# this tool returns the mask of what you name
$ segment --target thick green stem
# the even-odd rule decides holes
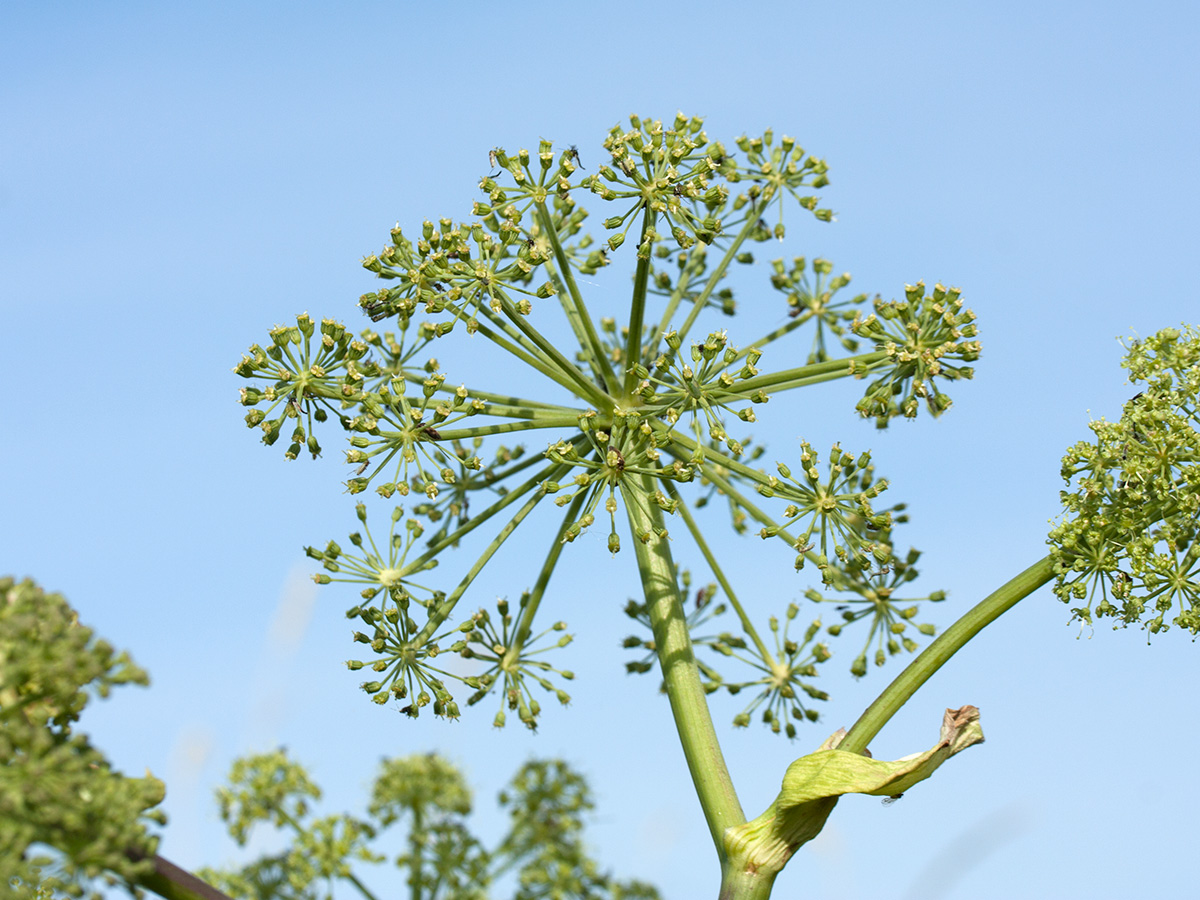
[[[767,900],[770,896],[778,872],[756,871],[747,871],[744,867],[730,866],[723,869],[719,900]]]
[[[683,607],[678,594],[676,572],[667,539],[654,537],[663,530],[661,510],[655,505],[644,506],[655,491],[649,477],[639,476],[639,483],[621,491],[634,538],[634,545],[667,694],[688,767],[716,849],[723,864],[725,853],[723,837],[726,829],[742,824],[746,821],[718,742],[689,636]],[[651,539],[643,544],[637,535],[648,535]]]
[[[1027,596],[1050,581],[1054,577],[1052,557],[1047,556],[1013,578],[988,596],[960,618],[913,660],[864,712],[839,745],[839,749],[861,753],[889,720],[938,669],[984,628]]]

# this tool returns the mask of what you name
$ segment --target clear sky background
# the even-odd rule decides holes
[[[947,416],[877,431],[852,413],[861,386],[840,383],[771,403],[768,458],[795,458],[799,438],[868,450],[914,518],[899,538],[923,549],[922,583],[950,591],[939,625],[1042,556],[1047,523],[1058,511],[1059,459],[1092,417],[1117,415],[1128,396],[1117,339],[1200,318],[1195,286],[1200,15],[1193,3],[456,3],[4,3],[0,10],[0,512],[0,572],[31,576],[71,599],[86,622],[151,670],[150,690],[127,689],[87,713],[83,725],[127,772],[153,771],[168,783],[165,855],[187,867],[235,860],[211,796],[235,755],[286,745],[327,790],[328,810],[358,809],[379,757],[440,749],[465,768],[477,794],[484,837],[500,833],[493,795],[528,756],[563,756],[589,776],[600,805],[589,836],[603,865],[657,883],[671,900],[715,895],[718,870],[655,676],[624,676],[625,600],[636,593],[631,554],[609,557],[602,527],[571,547],[547,603],[578,637],[561,659],[578,673],[571,707],[547,709],[539,733],[490,729],[491,705],[450,724],[371,705],[341,662],[354,654],[344,613],[353,593],[311,586],[301,547],[344,536],[355,524],[336,435],[327,430],[324,460],[289,462],[244,427],[232,365],[274,325],[305,311],[366,327],[355,301],[376,284],[358,261],[383,245],[393,224],[468,215],[491,147],[577,146],[589,170],[600,162],[603,135],[626,116],[705,115],[710,135],[726,140],[772,126],[830,162],[832,225],[793,216],[785,246],[755,248],[758,256],[825,256],[854,275],[854,288],[894,298],[915,279],[959,285],[978,316],[985,353]],[[1186,634],[1084,633],[1046,588],[1000,620],[930,682],[873,745],[889,759],[931,747],[945,706],[979,705],[987,739],[891,806],[851,796],[778,880],[777,895],[828,899],[1191,896],[1200,798],[1189,755],[1200,741],[1194,686],[1200,652]],[[752,816],[773,799],[786,764],[853,719],[899,669],[895,662],[855,684],[846,671],[858,645],[847,639],[823,677],[834,697],[796,742],[725,725],[741,705],[715,703],[735,781]],[[810,586],[779,552],[730,536],[740,582],[764,619]],[[467,598],[472,607],[520,596],[538,565],[509,552]],[[749,322],[783,320],[764,276],[740,293]],[[614,297],[626,287],[631,253],[592,280],[597,297]],[[385,892],[400,889],[394,877],[368,875]]]

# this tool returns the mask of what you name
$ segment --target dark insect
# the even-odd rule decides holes
[[[900,793],[886,797],[882,801],[882,805],[889,806],[894,803],[898,800],[903,797],[903,793]]]
[[[1139,392],[1124,405],[1127,407],[1134,403],[1144,396],[1144,392]],[[1134,433],[1134,438],[1140,443],[1145,443],[1145,438],[1135,428]],[[1122,461],[1124,462],[1128,457],[1128,445],[1122,450]],[[1119,490],[1125,489],[1128,483],[1126,480],[1121,480],[1118,485]]]
[[[585,169],[579,157],[579,153],[577,147],[572,144],[566,154],[569,159],[573,159],[579,165],[580,169]]]
[[[430,426],[424,426],[422,430],[431,440],[438,441],[442,439],[438,431]]]

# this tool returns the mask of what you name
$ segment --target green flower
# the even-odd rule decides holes
[[[981,344],[973,338],[978,334],[973,311],[964,308],[959,289],[935,285],[932,295],[927,296],[924,281],[905,287],[905,301],[874,302],[875,312],[867,317],[857,316],[851,327],[856,335],[874,341],[877,349],[886,352],[889,360],[887,374],[871,382],[857,408],[863,417],[875,417],[878,428],[886,427],[890,419],[900,415],[911,418],[917,415],[920,400],[924,400],[931,414],[936,417],[950,407],[951,399],[939,389],[935,379],[949,380],[970,379],[975,372],[971,367],[951,365],[952,360],[971,362],[979,358]]]
[[[522,723],[535,730],[541,707],[531,690],[531,683],[552,694],[564,706],[570,702],[570,695],[550,680],[553,675],[570,681],[575,677],[571,671],[558,669],[537,657],[553,649],[567,646],[574,637],[565,633],[566,623],[560,621],[535,636],[523,632],[522,624],[511,616],[507,600],[501,599],[497,604],[499,623],[482,609],[462,626],[463,637],[450,648],[465,658],[482,662],[487,667],[482,674],[465,677],[463,682],[477,690],[468,698],[467,705],[474,705],[498,688],[501,696],[501,708],[494,720],[497,727],[502,727],[506,720],[505,709],[516,712]],[[525,612],[531,598],[530,592],[522,594],[518,613]],[[535,646],[546,637],[551,642],[539,647]]]
[[[344,326],[330,319],[322,319],[318,338],[313,321],[306,313],[298,317],[296,326],[276,326],[270,333],[272,342],[265,350],[256,343],[233,370],[242,377],[267,382],[266,386],[242,388],[239,396],[243,406],[256,407],[245,418],[247,425],[262,429],[264,443],[271,445],[277,441],[289,419],[296,420],[285,456],[295,460],[305,446],[315,459],[322,451],[313,432],[313,421],[324,422],[330,413],[341,418],[342,401],[357,394],[354,384],[357,371],[355,363],[368,353],[367,344],[354,339]]]
[[[832,586],[839,594],[832,597],[811,589],[804,595],[815,603],[835,603],[843,621],[829,626],[828,633],[834,636],[841,634],[845,627],[868,619],[870,624],[863,648],[852,662],[851,671],[857,678],[866,674],[868,656],[874,643],[873,661],[876,666],[882,666],[888,658],[904,651],[912,653],[919,647],[913,635],[933,636],[937,630],[930,623],[914,623],[921,602],[941,602],[947,595],[940,589],[919,597],[899,596],[898,592],[917,577],[918,573],[914,567],[920,556],[920,551],[911,548],[905,558],[891,557],[886,565],[874,572],[860,573],[850,578],[837,577]]]
[[[374,672],[362,686],[378,703],[403,696],[410,714],[431,703],[439,714],[458,715],[446,682],[467,677],[476,697],[497,689],[503,706],[531,725],[538,710],[530,688],[552,682],[530,642],[555,636],[532,625],[562,552],[604,516],[610,552],[632,545],[641,568],[654,568],[648,550],[667,560],[666,541],[681,533],[695,543],[738,617],[742,635],[718,635],[710,646],[733,648],[740,639],[765,671],[810,665],[803,657],[781,663],[729,586],[688,503],[702,506],[718,493],[728,502],[734,531],[745,532],[751,522],[794,547],[796,564],[817,563],[827,584],[863,584],[894,564],[889,532],[901,507],[877,508],[885,482],[874,480],[869,460],[836,450],[825,473],[808,445],[794,480],[784,465],[772,475],[753,467],[765,451],[743,436],[778,394],[840,378],[873,378],[861,411],[885,421],[928,399],[936,413],[949,404],[934,382],[971,375],[955,362],[978,356],[973,319],[954,290],[910,288],[903,303],[877,304],[871,317],[853,313],[866,297],[840,298],[849,276],[834,276],[828,260],[775,262],[770,280],[796,314],[784,324],[736,346],[726,328],[703,328],[700,315],[737,311],[730,267],[755,263],[749,245],[785,237],[784,200],[823,222],[833,219],[815,195],[828,181],[827,166],[788,138],[742,136],[728,146],[709,139],[700,120],[682,115],[666,121],[637,118],[608,132],[604,165],[585,171],[577,148],[493,149],[471,221],[427,219],[416,232],[393,228],[389,245],[363,261],[387,286],[360,296],[359,306],[373,321],[395,320],[391,331],[365,330],[358,341],[329,324],[318,351],[310,321],[272,332],[271,350],[252,350],[241,374],[270,380],[256,392],[252,419],[273,439],[296,417],[295,444],[314,440],[302,417],[311,406],[314,421],[334,411],[347,434],[348,493],[410,498],[407,514],[397,509],[386,545],[356,533],[346,554],[334,543],[308,553],[326,567],[317,580],[357,582],[366,601],[349,612],[368,626],[354,636],[377,655],[349,666]],[[563,510],[527,603],[511,618],[475,615],[456,630],[448,624],[459,599],[537,507]],[[623,254],[635,270],[627,315],[595,317],[584,298],[590,277]],[[430,352],[435,342],[453,337],[481,361],[475,383],[451,384]],[[437,591],[423,581],[445,550],[476,547],[455,588]],[[783,369],[764,371],[765,347],[811,324],[814,331],[806,365],[790,365],[805,354],[785,349]],[[435,659],[450,646],[487,656],[485,672],[451,676]],[[589,215],[577,204],[585,195],[609,205],[603,242],[582,231]],[[782,518],[754,505],[754,493],[784,501]],[[516,364],[518,375],[486,358],[488,349]],[[514,551],[526,556],[530,543],[521,535]]]
[[[1124,364],[1132,382],[1145,382],[1145,389],[1126,404],[1119,422],[1096,421],[1090,424],[1096,441],[1076,443],[1063,458],[1062,474],[1069,487],[1062,494],[1065,518],[1049,534],[1057,577],[1054,589],[1060,600],[1073,604],[1073,616],[1090,625],[1094,618],[1112,617],[1120,627],[1140,622],[1152,634],[1169,628],[1172,624],[1200,634],[1200,543],[1197,538],[1200,507],[1200,415],[1200,335],[1192,328],[1164,330],[1130,346]]]
[[[851,298],[835,299],[839,291],[851,282],[851,276],[847,273],[829,278],[834,266],[829,260],[818,258],[812,261],[812,281],[808,278],[806,258],[795,257],[791,269],[785,269],[783,259],[773,261],[771,283],[775,289],[787,295],[789,314],[795,321],[790,327],[798,327],[812,320],[816,325],[816,332],[807,361],[811,364],[829,360],[827,334],[836,339],[847,352],[856,353],[860,343],[847,335],[858,314],[856,307],[867,301],[867,294],[859,294]]]
[[[759,691],[755,697],[733,720],[735,726],[746,727],[756,713],[777,735],[781,730],[791,739],[797,734],[793,721],[815,721],[820,717],[816,709],[804,705],[803,697],[824,702],[830,696],[810,681],[818,675],[817,666],[831,658],[832,654],[826,643],[813,643],[821,628],[820,620],[812,621],[798,640],[790,635],[790,628],[800,609],[792,602],[787,608],[782,631],[777,617],[770,617],[769,626],[774,644],[774,653],[760,658],[745,654],[748,644],[743,638],[726,634],[711,646],[717,653],[738,658],[763,674],[758,678],[724,685],[731,695],[747,689]]]
[[[793,477],[789,467],[781,463],[776,466],[782,480],[772,477],[757,489],[761,495],[790,501],[783,514],[785,526],[791,528],[799,524],[804,530],[794,538],[793,548],[798,552],[796,567],[802,568],[807,554],[816,549],[815,562],[828,583],[837,577],[837,569],[826,572],[835,556],[843,568],[859,572],[886,565],[892,559],[889,538],[894,521],[891,510],[876,512],[871,505],[888,487],[887,479],[875,480],[869,452],[856,457],[834,443],[829,459],[827,476],[822,480],[817,452],[806,442],[802,442],[800,460],[803,481]],[[763,539],[781,534],[782,527],[768,526],[759,533]]]

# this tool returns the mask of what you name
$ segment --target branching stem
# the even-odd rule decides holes
[[[840,744],[839,749],[861,753],[889,720],[938,669],[982,630],[1030,594],[1049,582],[1054,576],[1052,557],[1046,556],[994,591],[965,614],[922,651],[896,678],[863,713]]]

